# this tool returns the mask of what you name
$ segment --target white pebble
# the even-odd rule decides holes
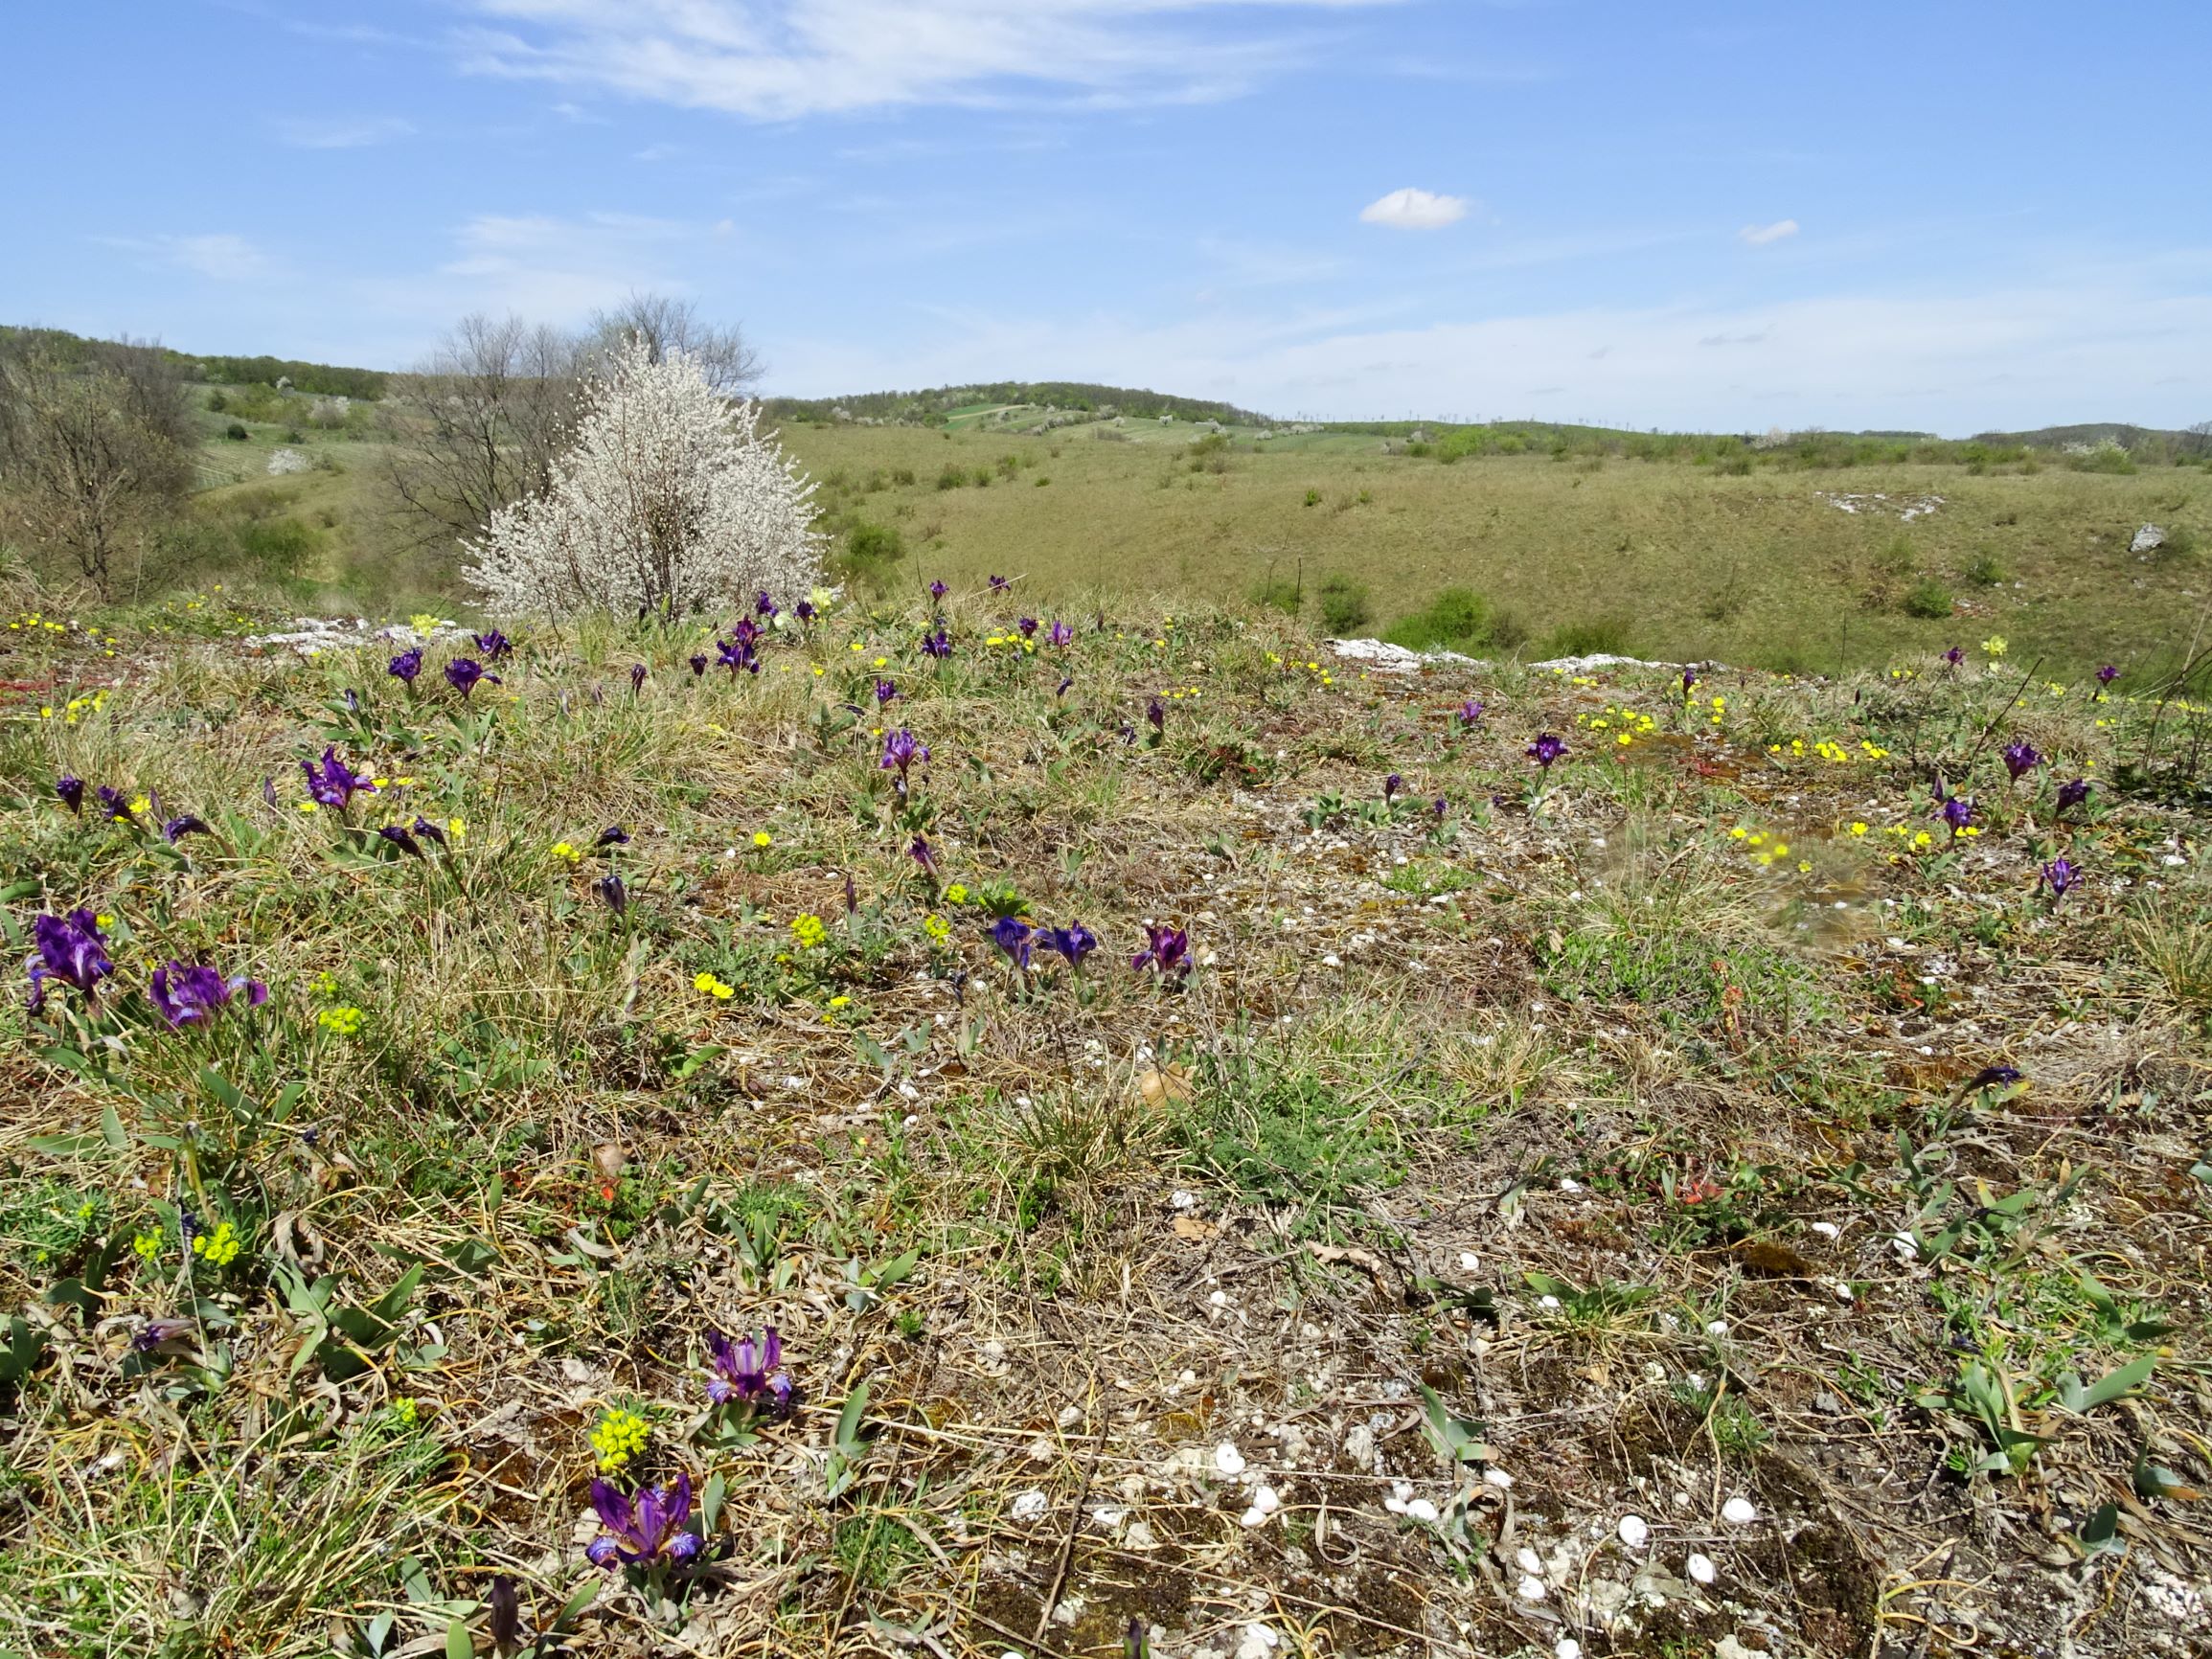
[[[1471,1251],[1462,1251],[1457,1259],[1462,1271],[1472,1272],[1479,1268],[1479,1260],[1476,1254]]]
[[[1404,1513],[1410,1518],[1426,1523],[1435,1523],[1439,1518],[1439,1511],[1432,1501],[1424,1498],[1414,1498],[1404,1506]]]
[[[1687,1559],[1687,1570],[1691,1579],[1701,1585],[1711,1586],[1717,1579],[1717,1570],[1714,1563],[1702,1554],[1693,1553]]]
[[[1562,1636],[1555,1645],[1555,1659],[1582,1659],[1582,1649],[1578,1641],[1570,1636]]]
[[[1640,1549],[1647,1543],[1650,1534],[1649,1526],[1640,1516],[1630,1514],[1622,1517],[1617,1526],[1617,1533],[1622,1542],[1630,1548]]]
[[[1010,1512],[1015,1522],[1027,1523],[1042,1518],[1048,1511],[1050,1506],[1047,1496],[1041,1490],[1030,1489],[1017,1494],[1012,1502]]]
[[[1729,1328],[1724,1320],[1715,1320],[1708,1323],[1704,1329],[1707,1335],[1714,1337],[1726,1336]]]
[[[1541,1558],[1534,1549],[1524,1545],[1516,1553],[1516,1562],[1524,1572],[1532,1574],[1539,1573],[1542,1567]]]
[[[1831,1240],[1839,1239],[1841,1230],[1837,1224],[1827,1221],[1816,1221],[1812,1224],[1813,1231]]]
[[[1738,1495],[1725,1502],[1722,1512],[1724,1519],[1735,1525],[1748,1525],[1757,1518],[1757,1511],[1751,1502]]]
[[[1494,1466],[1485,1467],[1484,1476],[1485,1483],[1500,1490],[1510,1490],[1514,1484],[1514,1478],[1509,1472]]]
[[[1532,1575],[1521,1578],[1517,1586],[1517,1593],[1522,1600],[1531,1602],[1542,1602],[1546,1593],[1545,1585],[1541,1579]]]
[[[1223,1475],[1233,1477],[1243,1473],[1246,1466],[1246,1461],[1237,1446],[1231,1443],[1222,1443],[1215,1449],[1214,1462],[1217,1468]]]

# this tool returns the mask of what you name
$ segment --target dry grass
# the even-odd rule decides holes
[[[0,1014],[0,1280],[21,1314],[0,1473],[0,1642],[57,1654],[483,1651],[494,1575],[581,1653],[1110,1655],[1134,1618],[1163,1654],[1304,1653],[1651,1654],[1981,1651],[2189,1652],[2212,1540],[2172,1484],[2205,1487],[2208,1181],[2200,812],[2170,758],[2118,784],[2153,711],[2068,694],[2008,710],[2018,676],[1900,661],[1914,676],[1813,684],[1715,671],[1688,708],[1668,670],[1363,678],[1273,618],[1119,606],[1062,653],[1008,645],[996,601],[957,598],[949,666],[923,659],[919,614],[848,610],[741,684],[688,671],[694,635],[541,630],[475,702],[401,692],[376,658],[257,659],[214,624],[196,640],[10,633],[0,847],[9,939],[80,902],[109,916],[118,971],[99,1002]],[[652,1423],[624,1478],[718,1482],[705,1564],[652,1584],[586,1566],[593,1425],[618,1408]],[[704,1333],[773,1323],[804,1399],[791,1420],[737,1425],[707,1411]],[[266,980],[268,1006],[175,1034],[145,999],[151,967],[175,957]],[[2053,825],[2048,777],[2009,788],[1982,734],[2026,722],[2064,765],[2106,780],[2089,811]],[[47,791],[64,769],[210,821],[173,850],[143,826],[73,818]],[[1049,956],[1016,976],[986,938],[994,908],[1103,937],[1079,975]],[[388,784],[347,814],[297,810],[298,761],[330,744]],[[933,755],[902,803],[878,761],[877,677]],[[1186,925],[1199,965],[1180,988],[1129,967],[1147,920]],[[1948,843],[1924,787],[1931,766],[1976,797],[1982,834]],[[467,825],[452,851],[414,859],[370,831],[416,816]],[[180,1247],[180,1210],[239,1239],[229,1263]],[[35,705],[121,671],[99,710],[40,720]],[[2138,1389],[2090,1405],[2076,1391],[2149,1355]],[[1542,729],[1571,744],[1541,788],[1521,750]],[[2064,851],[2087,875],[2055,906],[2035,879]],[[2166,710],[2164,756],[2187,755],[2194,711]],[[154,1315],[186,1323],[149,1353],[131,1347]],[[627,883],[620,917],[594,891],[610,869]],[[1998,1062],[2028,1086],[1961,1088]]]

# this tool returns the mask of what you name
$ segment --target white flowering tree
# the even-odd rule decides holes
[[[549,490],[498,510],[478,540],[463,543],[475,561],[466,573],[496,616],[556,616],[586,608],[627,616],[646,611],[671,616],[721,606],[764,589],[779,596],[805,594],[818,580],[820,535],[811,529],[813,486],[760,428],[761,410],[755,401],[729,402],[710,385],[696,359],[678,352],[655,359],[647,342],[635,337],[607,355],[604,370],[582,391],[574,444],[555,462]]]

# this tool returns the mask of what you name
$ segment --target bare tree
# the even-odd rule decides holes
[[[2204,420],[2186,428],[2180,436],[2179,444],[2181,452],[2192,459],[2202,460],[2212,457],[2212,420]]]
[[[7,513],[33,544],[72,557],[82,575],[109,592],[117,556],[143,541],[177,505],[193,481],[185,388],[173,359],[154,346],[125,340],[100,343],[74,362],[35,341],[0,356],[0,485]]]
[[[651,362],[659,362],[671,352],[682,352],[695,361],[713,389],[725,398],[737,398],[750,391],[762,377],[762,361],[738,328],[713,326],[702,319],[695,302],[659,294],[633,292],[615,307],[595,312],[585,340],[596,357],[634,337],[644,341]]]
[[[402,516],[412,521],[425,541],[476,533],[500,509],[549,488],[554,460],[567,443],[574,424],[580,350],[575,339],[551,327],[478,314],[463,319],[415,373],[396,378],[384,401],[383,423],[390,444],[390,480]]]

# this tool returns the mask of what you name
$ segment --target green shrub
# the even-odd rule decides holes
[[[916,474],[913,468],[903,466],[893,469],[890,476],[892,484],[898,487],[910,487],[916,483]]]
[[[1366,625],[1371,615],[1368,588],[1341,573],[1334,573],[1322,580],[1317,592],[1324,625],[1331,634],[1339,637],[1350,636]]]
[[[842,562],[845,574],[855,580],[877,585],[905,555],[903,540],[898,529],[862,520],[854,523],[848,534]]]
[[[950,490],[960,489],[967,481],[967,472],[957,466],[948,465],[940,473],[935,484],[939,490]]]
[[[1954,602],[1951,592],[1933,578],[1924,578],[1911,587],[1904,599],[1903,607],[1906,614],[1918,618],[1932,620],[1948,618],[1953,614]]]
[[[1276,610],[1287,616],[1296,617],[1301,609],[1302,600],[1299,584],[1290,579],[1270,575],[1261,577],[1248,592],[1251,602],[1258,606]]]
[[[1309,488],[1306,491],[1303,498],[1303,505],[1310,508],[1320,504],[1323,499],[1322,493],[1316,489]]]
[[[1985,550],[1977,555],[1965,570],[1965,579],[1972,584],[1978,587],[1994,587],[2006,580],[2006,573],[1995,557]]]
[[[226,439],[239,442],[247,441],[250,435],[247,428],[242,423],[234,420],[228,423],[225,430]]]
[[[1415,650],[1439,649],[1471,652],[1486,648],[1493,643],[1493,615],[1487,599],[1468,588],[1453,586],[1440,591],[1425,609],[1398,620],[1382,636],[1387,641]]]

